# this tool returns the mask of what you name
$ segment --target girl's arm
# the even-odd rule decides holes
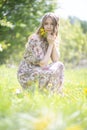
[[[60,54],[58,48],[59,47],[55,44],[54,43],[52,51],[51,58],[53,62],[57,62],[59,60]]]
[[[42,59],[39,63],[40,66],[44,66],[48,64],[52,51],[53,47],[53,44],[49,44],[48,48],[43,60]]]
[[[40,67],[41,66],[43,66],[47,65],[52,54],[53,59],[56,61],[57,59],[57,55],[58,57],[57,52],[55,45],[56,36],[51,34],[48,34],[47,36],[47,40],[49,45],[47,50],[46,55],[45,55],[43,60],[39,62]]]

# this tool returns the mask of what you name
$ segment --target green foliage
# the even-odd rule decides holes
[[[84,33],[87,33],[87,21],[82,21],[80,22]]]
[[[79,70],[81,69],[73,70],[65,70],[65,76],[64,89],[63,89],[65,96],[57,95],[53,95],[49,93],[45,92],[41,92],[37,90],[33,93],[29,93],[28,91],[23,91],[20,86],[17,80],[16,74],[17,70],[17,68],[9,68],[5,66],[0,66],[0,81],[1,79],[0,86],[0,129],[3,130],[23,130],[21,129],[28,130],[59,130],[86,130],[87,128],[87,101],[87,70],[85,69]]]
[[[23,56],[25,48],[25,45],[29,36],[37,29],[41,19],[44,13],[54,11],[57,7],[56,0],[47,0],[49,1],[43,0],[19,0],[10,0],[12,1],[6,0],[1,0],[0,3],[0,64],[6,63],[7,64],[19,64],[19,63]],[[87,23],[84,21],[79,20],[78,18],[73,17],[69,17],[69,19],[65,20],[64,19],[60,19],[59,31],[60,45],[61,60],[63,61],[66,66],[77,66],[82,59],[87,59],[87,43],[86,45],[87,38],[87,34],[86,30],[87,26],[86,25]]]
[[[52,0],[45,1],[47,0],[20,0],[10,0],[12,1],[7,0],[4,0],[0,1],[0,60],[1,58],[0,63],[3,63],[14,62],[9,60],[12,59],[16,62],[20,61],[21,57],[21,54],[23,54],[23,50],[27,41],[28,36],[38,28],[38,25],[40,21],[40,17],[42,17],[44,13],[48,12],[53,11],[56,6],[55,2],[56,2],[55,0],[51,1]],[[18,58],[19,56],[19,60]]]
[[[61,58],[64,62],[65,63],[69,63],[67,64],[71,63],[72,65],[72,62],[74,66],[78,64],[80,60],[85,59],[86,59],[87,55],[86,53],[87,49],[87,45],[86,44],[87,38],[86,34],[83,33],[81,26],[79,22],[75,22],[74,24],[71,24],[69,20],[62,20],[61,18],[60,25],[60,45],[61,49],[60,50],[61,54]]]
[[[69,16],[69,19],[71,23],[75,23],[77,21],[80,23],[83,31],[83,33],[87,33],[87,21],[83,20],[81,20],[78,18],[74,16],[72,17],[73,16]]]

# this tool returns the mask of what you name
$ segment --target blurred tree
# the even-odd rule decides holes
[[[68,20],[62,20],[61,18],[60,25],[60,41],[61,45],[60,43],[61,47],[60,45],[61,53],[61,58],[64,62],[65,63],[72,64],[72,66],[74,66],[79,63],[80,60],[85,59],[86,59],[87,55],[87,43],[86,45],[87,38],[86,34],[84,34],[79,21],[78,23],[77,20],[74,24],[70,24],[72,23]]]
[[[69,16],[70,23],[73,24],[77,21],[81,24],[82,29],[84,33],[87,33],[87,21],[83,20],[81,20],[78,18],[74,16]]]
[[[81,25],[82,28],[84,33],[87,33],[87,21],[80,21]]]
[[[43,15],[43,14],[47,12],[51,12],[58,8],[58,5],[56,0],[31,0],[0,0],[0,64],[3,63],[8,63],[13,64],[14,62],[19,63],[24,51],[25,45],[27,41],[28,36],[37,29],[41,19],[40,19]],[[81,21],[77,18],[73,17],[69,17],[69,20],[60,19],[59,33],[60,41],[61,60],[65,61],[64,62],[64,63],[68,63],[74,65],[78,64],[79,60],[84,59],[86,59],[87,55],[87,43],[86,45],[87,39],[87,23],[83,21]]]

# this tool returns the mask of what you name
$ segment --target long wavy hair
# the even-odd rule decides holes
[[[40,37],[40,38],[44,40],[44,36],[43,38],[40,33],[41,28],[44,28],[44,24],[47,18],[50,17],[52,19],[53,23],[53,35],[55,32],[56,36],[58,35],[58,31],[59,21],[59,17],[56,16],[55,13],[48,12],[50,13],[46,13],[42,18],[41,24],[40,25],[36,32]],[[46,41],[46,38],[45,39]]]

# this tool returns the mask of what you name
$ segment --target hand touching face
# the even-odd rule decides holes
[[[56,35],[54,34],[48,33],[47,36],[47,40],[49,44],[54,44],[56,39]]]

